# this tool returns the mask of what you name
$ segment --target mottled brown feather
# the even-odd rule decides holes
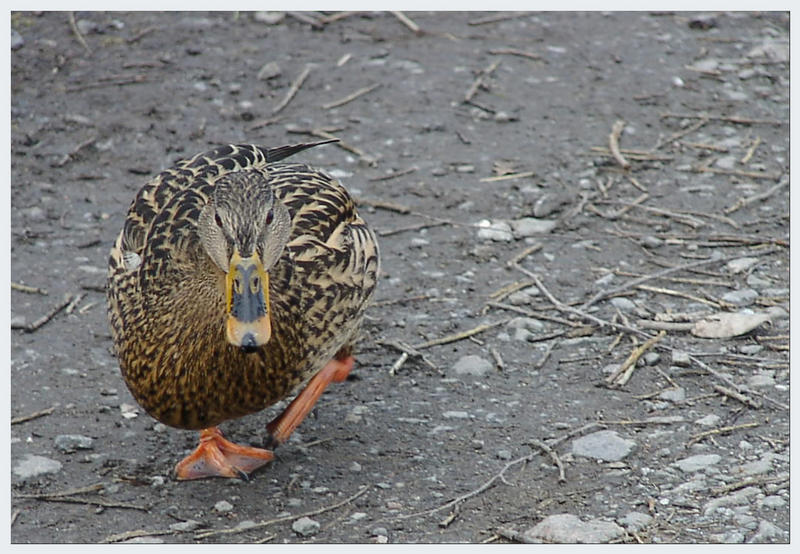
[[[109,315],[114,343],[124,379],[137,401],[155,418],[171,426],[196,430],[264,409],[290,394],[340,351],[352,348],[363,314],[375,289],[380,258],[375,236],[358,213],[351,197],[338,181],[305,164],[280,162],[284,158],[321,142],[270,149],[253,145],[227,145],[177,163],[145,184],[134,199],[109,258]],[[224,275],[201,247],[197,233],[198,215],[213,193],[216,180],[233,171],[259,171],[270,184],[276,197],[286,205],[293,221],[289,241],[275,266],[270,270],[270,297],[273,333],[270,341],[255,353],[249,355],[225,341]]]

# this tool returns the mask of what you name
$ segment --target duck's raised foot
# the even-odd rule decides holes
[[[335,358],[331,360],[310,380],[306,386],[280,415],[267,425],[269,435],[265,441],[265,446],[273,448],[285,442],[312,409],[327,386],[332,382],[344,382],[354,366],[354,356],[345,353],[340,359]]]
[[[248,479],[248,474],[272,460],[274,456],[271,451],[253,447],[239,445],[225,439],[218,427],[212,427],[201,431],[199,445],[194,451],[175,466],[176,477],[180,480],[186,480],[210,477],[222,477]]]

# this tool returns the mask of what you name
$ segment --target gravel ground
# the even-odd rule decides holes
[[[18,543],[180,542],[363,543],[519,542],[784,543],[789,542],[789,13],[407,13],[405,18],[389,13],[17,13],[11,13],[11,542]],[[332,387],[274,461],[247,481],[176,482],[170,472],[197,437],[158,424],[134,404],[111,354],[104,293],[107,254],[133,195],[148,177],[179,159],[230,141],[276,146],[328,135],[343,141],[296,156],[340,178],[356,197],[382,243],[383,273],[350,380]],[[233,440],[261,444],[265,424],[282,406],[223,425]]]

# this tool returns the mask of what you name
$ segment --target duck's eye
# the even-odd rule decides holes
[[[222,226],[222,222],[221,218],[218,213],[215,213],[214,218],[216,225],[221,228]]]
[[[267,214],[265,219],[265,223],[266,225],[270,225],[273,220],[274,215],[273,210],[269,210]]]

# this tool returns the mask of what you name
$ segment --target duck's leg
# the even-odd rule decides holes
[[[272,448],[286,441],[307,415],[313,408],[318,399],[330,382],[342,382],[346,379],[354,364],[354,358],[350,353],[350,348],[344,348],[331,360],[310,380],[306,386],[280,415],[267,425],[267,429],[270,434],[265,441],[266,446]]]
[[[239,445],[225,439],[218,427],[211,427],[200,431],[200,442],[197,448],[188,456],[176,465],[175,470],[177,479],[182,480],[196,479],[215,476],[247,479],[249,473],[272,460],[274,456],[271,451],[252,447]]]

